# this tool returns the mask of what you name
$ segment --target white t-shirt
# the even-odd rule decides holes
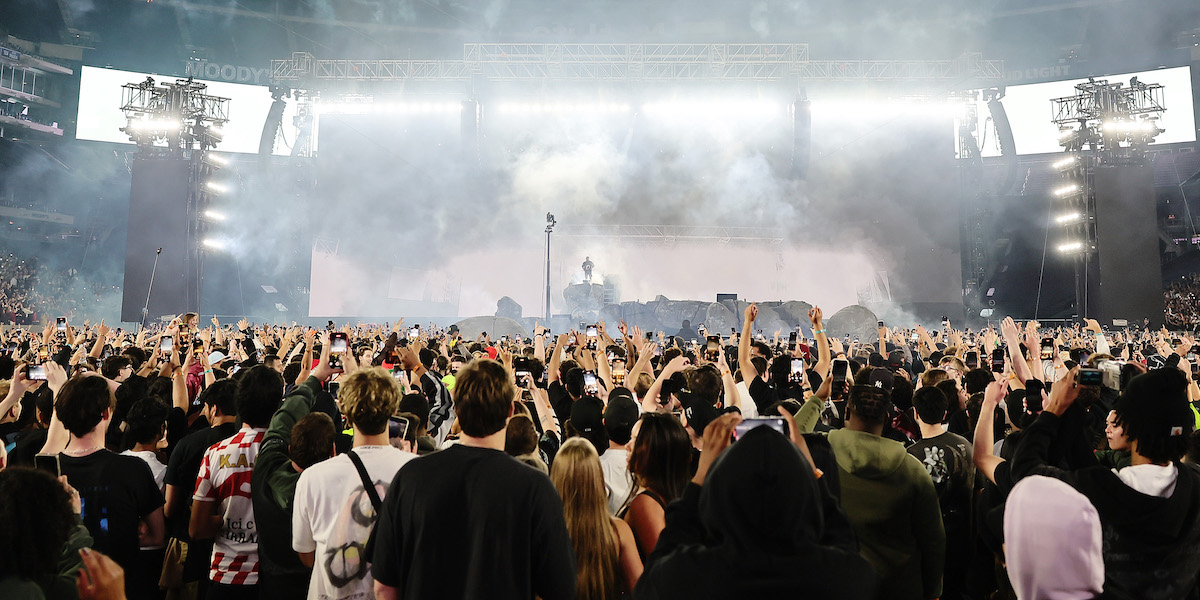
[[[609,448],[600,458],[606,487],[609,495],[608,503],[611,515],[616,515],[626,500],[633,483],[632,477],[628,470],[628,453],[625,448]]]
[[[377,516],[357,470],[347,455],[340,455],[309,467],[303,472],[297,484],[293,506],[293,548],[298,552],[315,552],[314,567],[308,594],[309,600],[341,600],[373,597],[373,581],[369,572],[369,565],[361,556]],[[385,494],[399,468],[417,456],[389,446],[358,446],[352,450],[362,461],[382,501],[386,502]]]
[[[156,454],[152,451],[142,451],[136,452],[132,450],[126,450],[120,454],[138,457],[148,464],[154,477],[155,482],[159,489],[165,493],[165,487],[164,482],[166,465],[159,461]]]

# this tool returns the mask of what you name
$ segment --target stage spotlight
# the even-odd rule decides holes
[[[227,187],[221,184],[216,182],[210,181],[206,185],[209,190],[219,193],[224,193],[228,191]]]
[[[1071,184],[1054,190],[1054,195],[1061,197],[1075,192],[1079,189],[1079,185]]]
[[[221,165],[229,165],[229,160],[223,156],[216,154],[210,153],[206,155],[209,160],[214,163]]]
[[[1082,216],[1079,212],[1074,212],[1061,215],[1055,218],[1055,222],[1059,224],[1065,224],[1073,222],[1079,220]]]
[[[1057,247],[1058,251],[1062,253],[1067,253],[1077,251],[1083,248],[1083,243],[1078,241],[1061,244]]]
[[[211,210],[207,210],[204,212],[204,216],[209,219],[215,221],[225,221],[226,217],[225,215],[216,211]]]
[[[1062,169],[1069,166],[1073,164],[1078,160],[1077,157],[1072,155],[1062,159],[1052,164],[1052,168],[1057,169]]]
[[[215,250],[221,250],[225,249],[226,245],[223,241],[217,239],[211,238],[207,238],[203,240],[202,244],[207,248]]]

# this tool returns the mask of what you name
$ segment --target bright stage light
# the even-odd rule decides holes
[[[1078,241],[1074,241],[1076,242],[1071,242],[1060,244],[1057,248],[1059,252],[1066,253],[1070,252],[1077,251],[1083,248],[1083,243]]]
[[[225,221],[226,217],[225,215],[216,211],[210,210],[205,210],[204,216],[209,219],[215,221]]]
[[[209,153],[206,157],[212,162],[221,165],[229,165],[229,160],[225,157],[217,154]]]
[[[558,102],[536,103],[518,103],[506,102],[496,105],[496,112],[502,114],[618,114],[631,112],[630,104],[611,102]]]
[[[205,238],[202,243],[207,248],[215,250],[221,250],[225,249],[226,245],[223,241],[217,239],[211,238]]]
[[[1076,221],[1080,219],[1082,215],[1078,212],[1074,212],[1061,215],[1055,218],[1055,222],[1059,224],[1063,224],[1070,223]]]
[[[228,191],[227,187],[219,183],[211,181],[206,184],[207,188],[215,192],[220,193],[224,193]]]
[[[1055,196],[1062,197],[1077,191],[1079,188],[1079,186],[1075,184],[1071,184],[1057,189],[1053,192]]]
[[[1052,168],[1057,169],[1062,169],[1071,165],[1077,161],[1077,157],[1072,155],[1058,161],[1052,164]]]

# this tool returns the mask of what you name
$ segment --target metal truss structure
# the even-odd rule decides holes
[[[543,44],[465,43],[462,60],[349,60],[319,59],[306,52],[294,53],[290,59],[271,60],[271,82],[297,87],[341,80],[391,81],[460,81],[480,77],[494,81],[564,80],[569,81],[748,81],[767,82],[795,78],[804,80],[969,82],[975,86],[1004,81],[1003,61],[984,60],[979,53],[968,53],[957,59],[925,61],[810,60],[808,44]]]
[[[1164,106],[1164,87],[1159,84],[1149,84],[1138,82],[1135,77],[1127,88],[1121,83],[1110,83],[1106,80],[1091,81],[1075,85],[1078,94],[1073,96],[1053,99],[1054,117],[1051,121],[1061,126],[1077,123],[1097,122],[1112,118],[1131,119],[1142,117],[1156,117],[1166,110]]]
[[[559,224],[555,234],[569,237],[584,238],[588,237],[609,239],[643,245],[668,245],[681,242],[702,243],[711,243],[720,245],[739,244],[778,246],[784,242],[786,236],[783,230],[772,228],[749,227],[651,225],[615,225]]]
[[[230,99],[206,94],[207,85],[189,79],[179,79],[171,83],[156,84],[152,77],[142,82],[122,85],[122,110],[127,118],[127,127],[121,128],[141,149],[164,141],[171,150],[190,150],[194,148],[204,151],[215,146],[223,137],[221,126],[228,122]]]

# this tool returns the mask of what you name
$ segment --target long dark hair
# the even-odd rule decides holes
[[[664,502],[668,503],[682,496],[689,478],[691,444],[688,434],[678,419],[670,413],[645,413],[640,420],[641,424],[629,456],[629,469],[638,487],[644,487],[659,495]]]

